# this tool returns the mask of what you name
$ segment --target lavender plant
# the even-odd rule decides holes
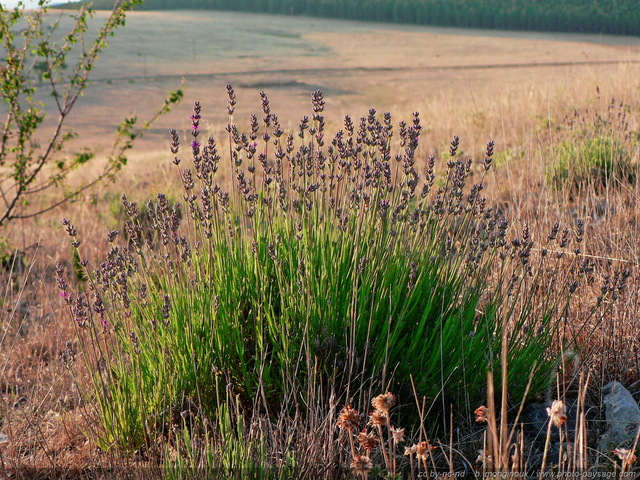
[[[498,367],[502,341],[508,342],[510,392],[522,394],[532,371],[534,390],[544,388],[555,360],[550,345],[557,340],[558,319],[583,279],[575,276],[579,256],[566,254],[570,231],[555,227],[542,250],[536,250],[528,228],[508,241],[509,224],[481,195],[492,160],[494,144],[489,142],[484,160],[477,166],[459,154],[459,138],[452,141],[441,186],[436,186],[436,158],[429,157],[421,168],[418,151],[422,125],[418,114],[394,127],[390,114],[379,115],[373,109],[357,123],[348,116],[330,141],[326,136],[323,94],[313,93],[311,117],[303,117],[296,133],[285,134],[265,94],[261,92],[262,118],[251,116],[249,132],[242,133],[234,120],[236,94],[228,85],[227,158],[223,161],[219,142],[201,136],[201,105],[194,104],[187,153],[193,163],[185,167],[178,131],[171,130],[172,160],[183,184],[183,205],[171,204],[164,193],[146,205],[154,235],[141,235],[140,208],[124,196],[126,243],[118,245],[116,230],[106,235],[110,246],[105,259],[91,273],[86,260],[80,260],[89,275],[88,290],[74,293],[59,271],[59,288],[73,315],[87,366],[93,374],[94,390],[103,430],[97,441],[104,449],[115,445],[129,451],[154,444],[186,425],[178,413],[191,412],[190,431],[207,430],[207,420],[233,397],[239,415],[259,412],[267,417],[300,410],[309,381],[329,381],[345,400],[357,395],[367,382],[408,384],[410,374],[420,394],[433,398],[443,394],[459,400],[480,394],[487,370]],[[233,185],[227,188],[217,177],[225,167],[232,174]],[[66,220],[73,248],[80,248],[77,230]]]

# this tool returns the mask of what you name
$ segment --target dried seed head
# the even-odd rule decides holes
[[[565,411],[565,407],[564,403],[560,400],[554,400],[551,407],[547,407],[547,412],[552,422],[555,426],[559,428],[563,423],[567,421],[567,417]]]
[[[387,413],[381,410],[375,409],[370,415],[369,423],[368,424],[373,426],[380,425],[386,425],[387,423]]]
[[[622,460],[623,464],[629,466],[633,464],[637,459],[637,458],[633,451],[628,449],[622,448],[616,448],[613,453],[619,457]]]
[[[366,429],[357,435],[356,440],[363,448],[365,451],[369,452],[378,446],[380,443],[379,439],[372,433],[367,433]]]
[[[350,405],[346,405],[341,411],[338,418],[338,427],[344,430],[352,431],[356,429],[361,419],[360,414],[354,409]]]
[[[416,449],[416,445],[414,445],[410,447],[405,447],[404,454],[405,455],[410,456],[415,453]]]
[[[396,405],[396,397],[392,392],[387,392],[376,397],[372,401],[372,405],[375,409],[383,412],[388,413],[391,408]]]
[[[418,460],[426,461],[430,451],[438,448],[434,446],[427,441],[422,442],[418,443],[413,446],[414,452]]]
[[[391,426],[390,431],[392,437],[396,443],[404,442],[405,432],[404,428],[398,428],[392,427]]]
[[[369,456],[365,455],[356,455],[351,462],[351,468],[355,475],[361,476],[365,479],[368,475],[373,466],[372,462]]]
[[[487,407],[483,405],[483,406],[478,407],[474,412],[474,413],[476,417],[475,421],[479,423],[484,423],[488,421],[487,418]]]

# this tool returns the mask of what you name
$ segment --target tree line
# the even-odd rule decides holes
[[[355,20],[490,29],[593,33],[628,35],[640,35],[640,9],[637,0],[412,0],[146,0],[138,10],[200,9],[222,10],[294,15],[304,15]],[[93,0],[93,7],[97,9],[113,8],[114,0]],[[78,6],[81,2],[66,5]]]

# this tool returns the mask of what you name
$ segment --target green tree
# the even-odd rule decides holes
[[[60,150],[77,134],[65,125],[74,106],[87,87],[87,80],[100,54],[107,46],[107,41],[117,28],[125,25],[125,14],[144,0],[119,0],[114,2],[112,12],[94,37],[90,39],[88,21],[93,12],[83,6],[72,15],[74,25],[65,33],[59,31],[59,20],[52,23],[47,13],[49,0],[39,0],[38,7],[27,11],[21,1],[15,8],[8,10],[0,5],[0,51],[4,59],[0,72],[0,90],[2,94],[0,134],[0,228],[13,220],[33,217],[50,210],[75,197],[92,186],[102,181],[112,179],[127,161],[126,153],[151,123],[181,99],[183,93],[179,90],[172,92],[152,118],[140,124],[137,117],[126,118],[118,127],[111,155],[104,169],[84,184],[72,188],[66,181],[70,172],[91,163],[96,154],[86,148],[74,153],[71,159],[61,159]],[[41,88],[50,90],[56,118],[51,129],[46,128],[47,140],[40,144],[35,133],[41,132],[46,115],[45,105],[36,99],[36,94]],[[36,208],[30,207],[30,200],[45,191],[56,189],[57,195],[50,203]],[[68,56],[80,54],[74,64],[67,65]]]

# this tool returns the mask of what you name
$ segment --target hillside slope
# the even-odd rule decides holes
[[[640,11],[637,0],[521,0],[146,0],[139,10],[196,9],[206,9],[278,14],[304,15],[370,21],[494,29],[594,33],[629,35],[640,35]],[[92,0],[93,7],[97,9],[109,9],[113,6],[114,0]],[[66,6],[78,6],[81,2],[71,2]]]

